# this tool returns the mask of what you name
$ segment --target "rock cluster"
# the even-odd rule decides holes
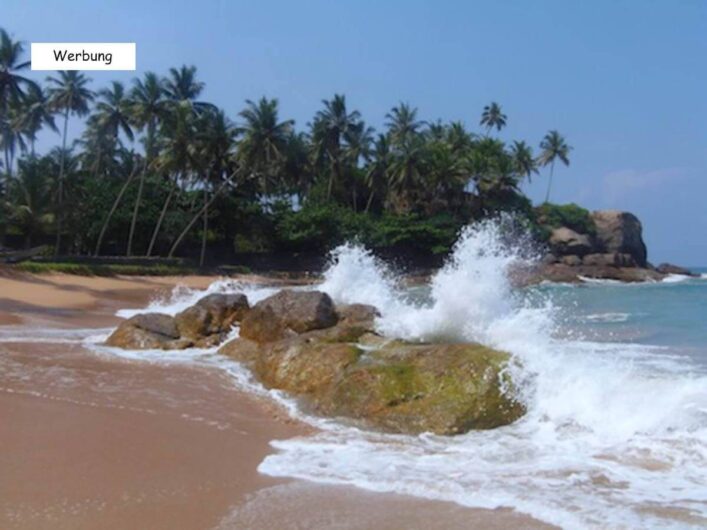
[[[488,429],[512,423],[526,413],[523,405],[514,398],[514,387],[508,372],[510,355],[476,344],[426,344],[387,339],[376,333],[374,323],[379,314],[375,307],[361,304],[335,306],[330,297],[322,292],[284,290],[251,306],[244,295],[211,295],[174,317],[153,313],[138,315],[122,323],[108,339],[107,344],[131,349],[150,348],[182,348],[220,343],[234,323],[240,324],[240,337],[222,345],[218,352],[244,363],[265,386],[286,391],[300,398],[302,405],[315,414],[348,418],[354,422],[388,432],[405,433],[431,432],[450,435],[474,429]]]
[[[548,243],[550,252],[532,279],[533,281],[544,280],[563,282],[572,282],[579,281],[581,277],[618,280],[627,282],[654,281],[664,278],[666,274],[691,274],[685,269],[665,264],[657,268],[648,263],[646,246],[642,237],[642,226],[638,218],[631,213],[613,210],[592,211],[591,218],[595,230],[591,233],[579,233],[567,227],[561,227],[553,229]]]

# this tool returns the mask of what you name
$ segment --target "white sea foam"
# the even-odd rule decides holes
[[[620,323],[627,322],[631,316],[629,313],[613,312],[609,312],[605,313],[599,313],[587,315],[583,318],[587,321],[591,322],[614,323]]]
[[[537,291],[515,292],[507,278],[509,269],[525,259],[503,242],[500,226],[492,222],[464,231],[448,264],[436,275],[422,294],[401,287],[395,276],[364,249],[350,244],[337,249],[320,288],[342,303],[372,303],[382,311],[377,326],[382,333],[414,340],[475,340],[511,352],[520,362],[513,372],[529,411],[525,417],[512,426],[453,437],[389,435],[367,432],[332,421],[304,415],[284,393],[263,389],[240,365],[209,350],[128,352],[95,346],[103,353],[160,362],[191,362],[215,365],[229,372],[240,387],[275,399],[294,415],[321,428],[320,434],[273,442],[276,452],[261,462],[260,471],[271,475],[297,477],[325,483],[349,484],[375,491],[389,491],[451,501],[474,507],[510,507],[566,528],[682,528],[707,524],[707,376],[681,356],[673,355],[669,349],[628,344],[556,339],[556,310],[549,300],[537,299]],[[197,300],[204,292],[180,289],[170,298],[152,303],[148,309],[173,314]],[[210,286],[209,292],[244,291],[253,302],[274,291],[222,281]],[[100,334],[87,341],[99,342]]]

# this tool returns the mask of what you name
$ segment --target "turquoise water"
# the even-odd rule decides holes
[[[687,355],[698,365],[707,369],[707,277],[694,279],[684,279],[672,276],[667,282],[639,284],[618,284],[607,282],[592,283],[579,286],[544,286],[539,289],[551,296],[558,313],[560,326],[563,333],[574,333],[586,339],[603,342],[624,342],[668,347],[673,353]],[[703,275],[707,269],[699,269]]]

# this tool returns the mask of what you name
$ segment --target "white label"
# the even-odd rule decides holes
[[[55,70],[123,70],[132,71],[136,70],[136,43],[31,43],[31,69],[40,71]]]

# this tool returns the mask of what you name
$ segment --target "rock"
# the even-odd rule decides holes
[[[689,276],[693,277],[697,277],[699,276],[688,269],[675,265],[667,263],[662,263],[655,269],[659,272],[667,275],[672,274]]]
[[[284,290],[257,303],[247,314],[241,322],[240,335],[257,342],[267,342],[284,339],[290,333],[303,333],[307,331],[332,327],[337,323],[338,317],[331,298],[327,294],[316,291],[300,291]]]
[[[638,218],[631,213],[613,210],[593,211],[592,218],[596,227],[596,237],[598,249],[603,253],[617,253],[630,255],[638,267],[645,267],[647,262],[647,253],[645,244],[642,238],[642,226]]]
[[[591,252],[593,247],[590,238],[586,235],[578,233],[566,227],[561,227],[553,230],[549,241],[550,246],[554,253],[561,256],[566,255],[571,255],[582,256]]]
[[[524,407],[513,398],[510,378],[504,370],[510,359],[509,355],[476,344],[414,344],[389,340],[369,332],[359,337],[360,342],[366,344],[365,349],[357,343],[334,341],[326,328],[292,336],[281,340],[261,343],[241,338],[225,344],[219,351],[249,365],[259,380],[269,387],[284,390],[302,398],[302,403],[315,413],[350,418],[368,426],[390,432],[405,433],[433,432],[439,434],[457,434],[472,429],[487,429],[511,423],[524,414]],[[336,327],[347,326],[342,320]]]
[[[568,266],[572,266],[572,267],[581,265],[582,263],[582,258],[576,255],[566,255],[561,258],[560,263],[564,264]]]
[[[463,433],[471,429],[489,429],[512,423],[525,413],[524,407],[512,397],[512,390],[505,392],[501,388],[512,389],[510,377],[503,372],[510,358],[507,354],[476,344],[415,344],[393,341],[380,349],[369,352],[356,363],[348,365],[343,377],[339,378],[331,391],[318,397],[316,407],[320,412],[360,419],[386,431],[408,433],[432,432],[446,435]]]
[[[188,347],[192,344],[179,339],[180,335],[174,318],[168,315],[159,313],[146,313],[137,315],[121,323],[106,341],[106,345],[130,349],[179,349]]]
[[[176,315],[175,320],[181,336],[197,340],[210,335],[227,333],[234,324],[242,319],[249,310],[249,304],[246,296],[240,293],[232,294],[225,294],[215,293],[203,297],[194,305]]]

